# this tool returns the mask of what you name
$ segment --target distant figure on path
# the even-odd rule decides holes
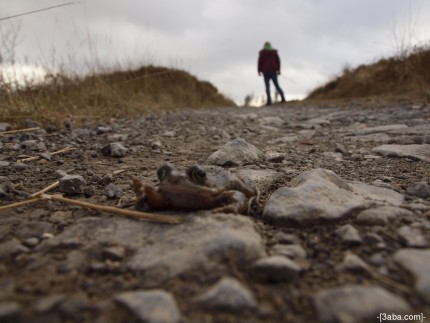
[[[270,79],[273,83],[275,85],[276,89],[281,97],[281,102],[285,102],[284,92],[282,90],[279,85],[277,76],[280,75],[280,69],[281,65],[277,50],[273,49],[270,42],[265,42],[264,47],[259,53],[258,66],[258,73],[261,77],[262,74],[264,78],[266,92],[267,96],[267,105],[271,105],[272,103],[270,91]]]

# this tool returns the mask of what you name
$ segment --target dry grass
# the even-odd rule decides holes
[[[58,125],[68,118],[78,123],[92,119],[107,119],[112,117],[135,116],[150,113],[156,113],[165,109],[189,108],[193,109],[228,106],[234,105],[233,101],[220,94],[214,86],[208,82],[199,80],[185,71],[161,67],[148,66],[132,71],[124,71],[101,74],[95,74],[82,78],[59,75],[52,76],[46,84],[34,86],[30,84],[18,90],[14,90],[4,85],[0,87],[0,120],[9,122],[18,126],[24,120],[29,118],[40,122],[45,125]]]
[[[413,48],[410,54],[405,57],[400,56],[387,59],[382,59],[373,64],[367,65],[362,65],[354,69],[344,69],[342,75],[336,77],[324,85],[312,91],[306,99],[341,99],[364,98],[370,97],[392,99],[418,99],[428,101],[430,100],[430,46]]]

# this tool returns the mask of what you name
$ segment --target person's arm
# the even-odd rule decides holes
[[[276,54],[276,58],[277,70],[277,74],[279,75],[281,74],[280,70],[281,72],[281,63],[280,58],[277,52]]]
[[[258,67],[258,75],[260,75],[261,77],[262,73],[261,69],[262,63],[262,56],[260,52],[258,60],[258,65],[257,63]]]

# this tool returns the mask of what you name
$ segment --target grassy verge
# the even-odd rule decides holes
[[[334,78],[327,83],[311,92],[306,99],[345,99],[373,97],[375,98],[398,99],[412,99],[417,100],[430,101],[430,46],[414,47],[407,56],[398,56],[386,59],[382,59],[373,64],[359,66],[354,69],[344,69],[341,75]]]
[[[130,117],[150,113],[155,113],[167,109],[190,108],[195,109],[228,106],[234,105],[233,101],[223,96],[211,83],[199,80],[185,71],[161,67],[146,66],[132,71],[121,71],[103,74],[94,74],[83,78],[60,75],[51,76],[45,84],[33,85],[29,84],[16,90],[6,85],[0,86],[0,121],[5,121],[18,126],[24,119],[33,119],[43,124],[58,125],[68,118],[78,123],[94,119],[108,119],[114,117]]]

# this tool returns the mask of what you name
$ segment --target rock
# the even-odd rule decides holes
[[[272,240],[277,243],[282,244],[299,244],[300,242],[299,238],[295,235],[282,232],[278,232],[273,236]]]
[[[19,240],[15,239],[12,239],[7,241],[0,243],[0,260],[2,260],[14,255],[24,252],[26,250],[22,248],[25,247],[21,244]]]
[[[23,171],[27,170],[30,166],[24,163],[20,162],[14,162],[16,163],[12,163],[11,168],[16,171]]]
[[[271,254],[284,256],[292,259],[299,258],[306,258],[306,252],[304,248],[302,246],[293,244],[289,245],[281,244],[276,244],[278,245],[274,245],[271,249]]]
[[[59,179],[63,177],[68,175],[67,172],[66,172],[63,170],[56,170],[55,173],[55,177]]]
[[[407,125],[403,124],[394,124],[392,125],[385,125],[373,127],[366,128],[359,130],[354,134],[359,135],[364,135],[381,132],[384,133],[392,131],[408,129],[409,128]]]
[[[7,131],[11,129],[11,125],[8,123],[4,122],[0,122],[0,132],[2,132]]]
[[[113,183],[109,183],[111,184],[107,185],[104,191],[105,196],[106,196],[109,198],[118,198],[122,196],[123,195],[123,191],[121,187],[118,186]]]
[[[426,181],[422,181],[420,182],[419,182],[414,185],[407,188],[406,192],[410,195],[422,198],[428,198],[430,195],[430,187]]]
[[[181,320],[181,315],[175,300],[171,294],[162,290],[153,290],[149,291],[137,291],[121,293],[115,297],[115,301],[129,309],[140,321],[150,323],[179,323]]]
[[[405,245],[407,247],[424,248],[428,246],[427,242],[420,229],[408,226],[402,226],[402,227],[398,229],[398,233],[402,241]]]
[[[86,182],[82,176],[78,175],[66,175],[59,180],[59,188],[60,192],[68,194],[79,194],[83,193]]]
[[[369,269],[369,267],[365,261],[358,256],[352,253],[348,252],[345,256],[342,263],[336,268],[341,271],[362,272],[367,272]]]
[[[404,203],[404,198],[403,194],[398,193],[395,191],[390,189],[368,185],[364,183],[358,182],[353,182],[348,184],[354,193],[359,195],[363,197],[367,201],[368,201],[367,205],[371,206],[378,205],[389,205],[398,206]]]
[[[10,198],[8,194],[14,190],[14,186],[11,181],[7,177],[3,176],[0,176],[0,198],[5,199]]]
[[[256,186],[261,188],[266,187],[271,185],[282,177],[282,173],[268,169],[259,170],[251,169],[240,169],[236,174],[244,178],[250,179],[254,184],[255,182]]]
[[[359,233],[355,227],[354,227],[350,224],[346,224],[336,230],[336,233],[340,238],[344,244],[350,245],[354,245],[361,244],[362,240]]]
[[[9,167],[10,165],[10,163],[6,161],[0,161],[0,169]],[[0,147],[1,149],[1,145]]]
[[[48,232],[54,232],[54,228],[52,223],[47,222],[35,221],[31,221],[33,222],[24,223],[19,225],[15,231],[15,236],[20,239],[26,239],[35,237],[41,239],[42,239],[43,234],[44,234]]]
[[[376,226],[381,225],[387,225],[391,221],[397,218],[407,218],[413,215],[412,212],[402,208],[390,206],[384,206],[365,210],[359,213],[356,219],[357,224],[362,225]]]
[[[52,310],[62,302],[66,297],[66,295],[62,294],[51,294],[53,295],[46,296],[39,299],[35,306],[35,310],[39,313],[44,313],[48,312]]]
[[[104,156],[109,156],[113,157],[120,158],[124,157],[127,153],[127,148],[124,147],[122,143],[118,142],[113,142],[115,143],[111,143],[104,147],[103,147],[101,151]]]
[[[415,288],[424,300],[430,305],[430,274],[429,276],[430,268],[430,250],[423,250],[408,248],[406,249],[402,249],[398,251],[394,254],[394,259],[401,267],[409,272],[414,276],[415,280]]]
[[[284,282],[288,282],[293,280],[297,278],[302,269],[297,263],[290,259],[286,257],[282,256],[270,256],[270,257],[259,259],[252,267],[252,272],[256,279],[269,282],[275,283]]]
[[[318,292],[314,297],[314,302],[319,318],[320,322],[349,322],[347,323],[361,322],[367,319],[374,321],[380,313],[402,313],[410,311],[409,305],[401,298],[379,287],[373,286],[366,286],[346,285],[335,288]]]
[[[200,306],[207,310],[225,312],[232,312],[239,315],[245,311],[256,309],[257,305],[257,301],[251,291],[244,287],[240,282],[233,278],[225,277],[207,291],[195,299],[195,302]]]
[[[363,198],[352,193],[348,183],[331,171],[323,169],[315,169],[301,174],[292,180],[289,187],[280,188],[271,195],[263,210],[263,218],[272,222],[279,224],[294,222],[303,225],[313,224],[319,221],[332,221],[347,217],[354,212],[365,207],[365,202]]]
[[[193,271],[208,272],[220,267],[227,257],[233,259],[241,266],[248,264],[266,254],[260,237],[254,229],[254,225],[250,219],[242,216],[220,215],[211,214],[210,217],[196,217],[185,223],[168,230],[161,230],[157,239],[157,243],[142,246],[130,260],[127,265],[130,270],[138,272],[145,272],[145,277],[151,277],[153,283],[182,274]]]
[[[228,142],[218,150],[209,156],[206,163],[227,167],[237,165],[254,164],[262,162],[265,158],[264,153],[254,146],[250,144],[241,138],[237,138],[239,139],[232,140]]]
[[[4,302],[0,302],[0,321],[5,322],[13,322],[13,320],[18,318],[21,314],[22,310],[20,305],[18,303],[9,301],[9,302],[5,301]]]
[[[112,247],[104,249],[102,253],[103,258],[115,261],[119,261],[123,259],[125,256],[126,251],[125,248],[118,246],[116,247]]]
[[[430,162],[430,144],[425,144],[417,145],[419,144],[405,145],[400,145],[393,144],[389,145],[383,145],[372,149],[372,152],[377,153],[383,156],[388,157],[405,157],[412,158],[416,160],[420,160]]]
[[[82,322],[84,315],[84,311],[90,307],[90,302],[87,295],[80,292],[67,297],[58,304],[59,309],[63,315],[67,316],[70,320]]]

